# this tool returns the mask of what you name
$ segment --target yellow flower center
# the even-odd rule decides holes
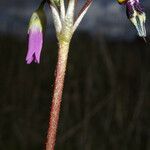
[[[119,4],[123,4],[127,2],[129,0],[117,0]]]

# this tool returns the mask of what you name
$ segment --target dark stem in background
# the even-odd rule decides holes
[[[46,150],[54,150],[55,143],[56,139],[57,128],[58,126],[59,116],[61,104],[62,99],[62,95],[64,83],[65,74],[66,70],[67,60],[68,56],[69,44],[64,42],[59,44],[58,59],[56,70],[56,74],[54,86],[54,89],[52,102],[50,115],[49,126],[47,137]]]

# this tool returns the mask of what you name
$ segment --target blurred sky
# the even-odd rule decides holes
[[[95,33],[99,33],[109,37],[132,37],[136,35],[136,31],[135,30],[128,20],[127,20],[124,7],[117,4],[116,0],[95,0],[84,19],[79,28],[79,30],[86,30],[93,34]],[[40,3],[40,0],[0,0],[0,32],[3,33],[9,33],[23,36],[26,33],[29,19],[33,11],[37,8],[39,3]],[[47,6],[47,15],[49,22],[47,31],[50,33],[52,32],[50,31],[54,32],[52,24],[52,22],[49,18],[51,17]],[[150,1],[148,0],[141,0],[143,6],[146,7],[146,11],[149,11],[150,5]],[[148,21],[147,26],[150,22]],[[83,0],[79,1],[83,2]]]

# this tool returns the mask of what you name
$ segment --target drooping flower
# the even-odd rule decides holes
[[[121,4],[125,4],[126,6],[126,10],[127,16],[128,18],[135,27],[138,32],[138,34],[139,36],[144,38],[145,36],[146,38],[146,31],[145,26],[146,16],[144,11],[139,1],[140,0],[118,0],[118,3]]]
[[[146,16],[144,11],[139,2],[139,0],[128,0],[126,4],[126,8],[127,16],[134,25],[136,28],[138,32],[138,35],[141,37],[146,37],[146,33],[145,26]]]
[[[30,64],[33,60],[36,63],[40,63],[40,58],[43,42],[43,33],[44,27],[43,23],[45,22],[45,15],[43,10],[40,6],[39,9],[32,14],[29,25],[28,34],[28,51],[26,56],[26,60],[27,64]]]

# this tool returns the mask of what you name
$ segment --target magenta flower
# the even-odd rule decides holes
[[[27,64],[29,64],[33,61],[36,63],[40,63],[40,57],[42,48],[43,40],[43,35],[41,31],[37,28],[33,28],[35,29],[30,29],[28,33],[29,35],[28,50],[27,54],[26,59]]]
[[[29,64],[33,61],[36,63],[40,63],[40,58],[43,42],[43,23],[42,23],[43,21],[41,20],[44,12],[40,9],[37,10],[37,11],[32,14],[30,21],[28,33],[28,51],[26,57],[26,63]]]

